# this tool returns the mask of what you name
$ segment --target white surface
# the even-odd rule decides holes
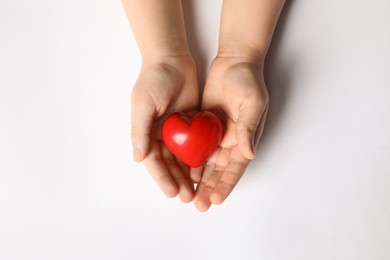
[[[129,131],[129,94],[140,67],[140,57],[119,1],[78,0],[36,1],[0,0],[0,259],[221,259],[304,260],[321,259],[344,260],[371,260],[390,259],[390,90],[390,30],[389,1],[294,0],[286,6],[277,30],[267,63],[267,80],[271,95],[271,110],[265,134],[258,151],[258,156],[226,203],[204,214],[198,213],[192,205],[183,205],[178,199],[170,200],[165,198],[141,165],[131,162]],[[216,50],[220,1],[196,0],[185,4],[192,49],[196,56],[201,73],[205,72]]]

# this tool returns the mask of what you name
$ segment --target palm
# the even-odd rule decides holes
[[[235,58],[217,58],[212,65],[203,94],[202,109],[207,110],[211,110],[219,114],[225,125],[225,132],[219,148],[216,151],[209,159],[202,175],[194,201],[199,210],[206,210],[210,207],[211,203],[218,204],[222,203],[230,193],[241,177],[253,156],[253,150],[262,129],[266,113],[266,109],[268,97],[264,82],[262,79],[261,72],[254,64],[240,61]]]

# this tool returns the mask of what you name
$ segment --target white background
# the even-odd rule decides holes
[[[309,0],[290,0],[281,17],[267,61],[266,74],[271,97],[271,106],[265,133],[258,150],[258,156],[252,163],[236,189],[225,203],[205,213],[198,213],[192,204],[184,205],[177,199],[166,199],[142,166],[131,161],[131,147],[129,137],[129,95],[140,68],[140,56],[120,1],[86,0],[0,0],[0,260],[29,259],[215,259],[310,260],[315,259],[350,260],[390,260],[390,65],[390,2],[386,0]],[[201,83],[216,51],[221,1],[193,0],[184,3],[191,48],[198,63]]]

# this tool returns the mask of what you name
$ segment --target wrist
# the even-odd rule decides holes
[[[143,66],[159,64],[166,64],[178,66],[184,66],[191,65],[191,66],[195,64],[193,58],[188,50],[177,50],[173,51],[162,51],[154,53],[150,53],[142,56],[142,62]]]
[[[264,56],[257,54],[259,53],[245,52],[241,50],[237,51],[230,49],[225,49],[223,50],[219,50],[215,58],[213,63],[218,64],[223,64],[223,67],[237,66],[235,65],[239,64],[245,64],[260,72],[263,72],[265,59]]]
[[[159,42],[157,40],[150,43],[146,45],[140,46],[141,55],[143,61],[153,60],[158,59],[162,59],[166,57],[184,57],[191,56],[188,46],[187,42],[183,39],[165,39]]]
[[[142,71],[148,73],[151,71],[153,71],[165,74],[164,75],[172,73],[177,73],[181,74],[184,78],[191,77],[196,74],[196,67],[195,62],[193,58],[189,53],[185,54],[179,53],[175,53],[173,54],[161,54],[145,58],[142,62]]]
[[[251,63],[260,64],[264,64],[265,59],[267,52],[267,50],[258,46],[241,41],[237,41],[230,39],[222,39],[219,44],[218,52],[217,57],[236,58],[244,60]]]

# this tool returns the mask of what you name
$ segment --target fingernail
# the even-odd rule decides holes
[[[141,156],[141,152],[139,148],[134,148],[133,151],[133,160],[137,162],[140,162],[142,160]]]

